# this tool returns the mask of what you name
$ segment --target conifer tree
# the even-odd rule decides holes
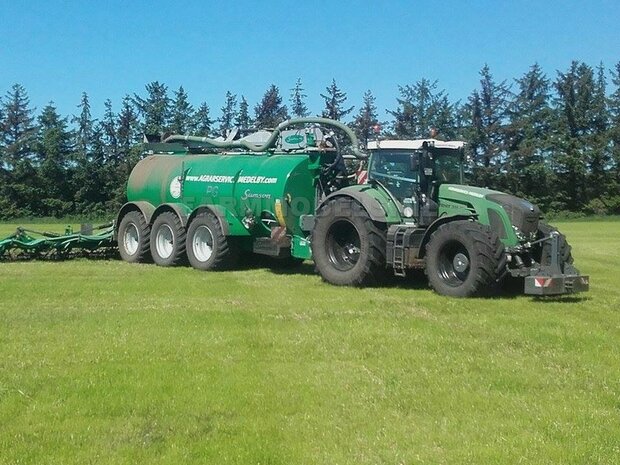
[[[324,100],[325,106],[321,116],[339,121],[352,112],[355,106],[348,107],[344,106],[347,100],[347,95],[338,86],[335,79],[333,79],[331,85],[326,88],[326,94],[320,94]]]
[[[192,127],[194,123],[193,121],[195,116],[194,108],[189,102],[188,94],[181,85],[178,90],[174,92],[174,98],[172,104],[170,127],[170,132],[177,134],[187,134]]]
[[[444,91],[437,91],[437,81],[432,82],[427,79],[422,79],[413,85],[399,86],[400,97],[396,99],[399,107],[393,111],[388,111],[394,118],[392,128],[397,138],[426,138],[433,129],[444,137],[449,139],[455,136],[454,108],[450,103]]]
[[[202,102],[195,113],[194,120],[192,127],[192,132],[200,136],[206,137],[210,135],[214,122],[210,116],[210,109],[206,102]]]
[[[227,91],[225,99],[225,103],[221,110],[221,116],[219,119],[219,132],[222,137],[226,137],[229,130],[233,128],[235,120],[237,116],[237,99],[236,94],[233,94],[229,91]]]
[[[295,86],[291,91],[290,101],[291,109],[291,113],[293,117],[298,118],[308,117],[310,113],[305,103],[305,99],[307,96],[304,91],[301,78],[298,78],[296,82]]]
[[[37,121],[39,125],[36,150],[36,154],[40,192],[41,210],[38,212],[44,216],[62,216],[71,212],[73,200],[71,178],[73,174],[70,169],[73,147],[72,143],[73,135],[68,129],[67,118],[62,118],[58,113],[54,105],[51,101],[43,110]]]
[[[357,135],[364,147],[366,147],[369,140],[374,132],[374,128],[379,124],[376,105],[375,98],[370,90],[369,90],[364,93],[363,99],[363,103],[352,125]]]
[[[253,123],[252,119],[249,112],[249,105],[245,97],[241,96],[241,101],[239,105],[239,111],[235,121],[236,126],[243,129],[247,129],[251,127]]]
[[[551,154],[552,138],[552,125],[554,112],[550,105],[550,83],[538,64],[534,64],[523,76],[515,80],[517,92],[508,109],[508,123],[505,130],[508,161],[506,169],[506,186],[509,192],[522,197],[527,197],[545,209],[549,206],[552,199],[552,181],[548,160]]]
[[[143,119],[142,128],[142,132],[146,134],[164,134],[168,129],[168,125],[170,118],[170,101],[167,86],[157,81],[153,81],[145,86],[147,94],[145,99],[134,93],[133,102]]]
[[[266,129],[270,129],[274,128],[280,123],[288,118],[288,111],[286,106],[282,102],[278,87],[272,84],[265,93],[260,103],[256,105],[254,110],[255,114],[255,124],[257,128]]]

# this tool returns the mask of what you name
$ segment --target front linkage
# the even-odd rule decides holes
[[[560,243],[560,232],[551,230],[550,235],[530,244],[533,245],[540,243],[547,242],[551,243],[551,260],[549,265],[538,265],[531,268],[530,275],[525,277],[525,286],[524,290],[525,294],[540,296],[553,296],[581,292],[585,292],[589,290],[589,276],[585,275],[580,275],[579,271],[570,263],[562,263]]]

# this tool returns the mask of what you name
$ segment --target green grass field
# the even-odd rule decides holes
[[[435,295],[422,282],[376,289],[337,288],[323,283],[308,264],[292,275],[259,267],[219,273],[201,273],[189,268],[166,268],[100,260],[0,263],[0,464],[189,464],[466,464],[617,464],[620,460],[620,222],[558,223],[571,242],[577,267],[591,276],[591,292],[584,296],[542,301],[523,296],[458,300]],[[0,238],[14,230],[14,225],[0,225]]]

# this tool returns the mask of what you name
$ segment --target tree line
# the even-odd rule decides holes
[[[467,141],[467,182],[500,190],[530,199],[548,213],[620,214],[620,61],[612,70],[575,61],[566,69],[549,78],[537,63],[512,81],[497,81],[486,64],[479,73],[480,82],[465,101],[453,101],[436,81],[425,79],[398,87],[394,107],[380,116],[372,90],[365,91],[358,109],[333,79],[321,95],[325,106],[318,115],[345,122],[353,128],[363,143],[375,137],[390,137],[402,139],[427,137],[433,129],[440,139],[461,139]],[[75,115],[62,116],[51,102],[39,112],[32,108],[26,89],[20,84],[13,85],[0,100],[0,218],[79,215],[98,217],[114,214],[125,200],[125,185],[130,171],[142,155],[140,144],[144,134],[180,133],[214,137],[225,136],[231,128],[272,128],[289,117],[305,117],[311,115],[302,81],[298,79],[288,93],[287,103],[277,85],[271,85],[253,108],[244,96],[228,91],[216,116],[207,102],[194,106],[183,87],[171,91],[166,85],[157,81],[147,84],[142,94],[126,95],[116,111],[110,99],[105,101],[102,117],[93,118],[88,93],[83,93]]]

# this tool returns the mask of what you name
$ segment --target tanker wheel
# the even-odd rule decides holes
[[[223,232],[217,217],[212,212],[201,212],[190,223],[187,234],[188,241],[187,252],[187,257],[192,267],[201,270],[219,270],[232,267],[236,263],[238,256],[238,251],[235,246]]]
[[[426,249],[426,270],[430,286],[439,294],[457,297],[466,297],[487,294],[494,289],[498,281],[504,274],[506,266],[506,258],[503,245],[496,234],[487,226],[471,221],[454,221],[440,226],[432,235]]]
[[[558,246],[559,244],[561,262],[560,265],[563,272],[565,264],[573,264],[573,259],[570,246],[567,241],[565,235],[560,233]],[[550,241],[546,241],[539,245],[535,258],[541,265],[546,266],[551,265],[552,257],[552,245]],[[556,227],[540,222],[538,229],[538,235],[537,239],[541,239],[544,237],[548,237],[553,231],[557,231]]]
[[[118,242],[119,252],[123,260],[130,263],[141,263],[150,260],[149,239],[151,229],[141,212],[137,211],[129,211],[122,219],[119,225],[118,232]]]
[[[386,230],[373,221],[365,210],[360,204],[349,198],[336,198],[323,205],[319,210],[312,236],[312,252],[315,265],[323,280],[336,285],[366,286],[376,284],[384,277],[386,270]]]
[[[177,215],[171,212],[163,212],[154,220],[151,230],[150,249],[153,260],[158,266],[174,266],[180,264],[185,257],[186,237],[185,229]]]

